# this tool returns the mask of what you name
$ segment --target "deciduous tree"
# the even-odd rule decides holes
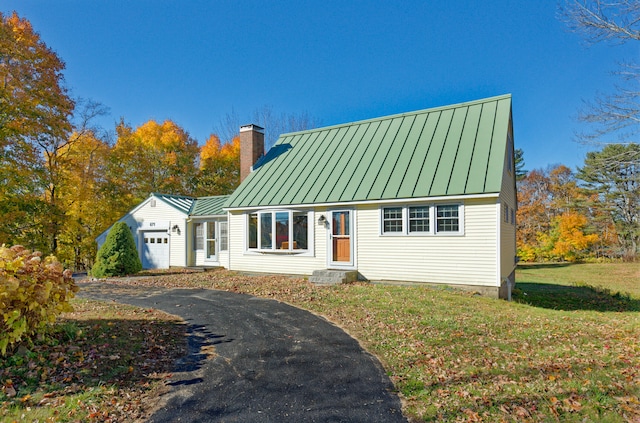
[[[63,183],[60,187],[60,204],[65,212],[65,222],[60,232],[59,238],[60,242],[58,256],[68,267],[77,270],[86,270],[90,268],[96,255],[95,238],[121,216],[120,211],[114,208],[112,200],[108,195],[107,181],[105,177],[110,149],[108,144],[95,136],[91,131],[79,137],[78,142],[68,145],[63,152],[67,161],[62,176]]]
[[[590,211],[584,207],[586,197],[577,184],[574,173],[565,165],[558,165],[548,169],[530,171],[522,180],[518,181],[517,240],[518,254],[522,260],[527,261],[554,259],[567,259],[574,260],[581,257],[600,238],[591,236],[594,231],[589,222]]]
[[[241,119],[235,110],[226,114],[216,127],[216,131],[223,143],[229,142],[238,135],[239,129],[242,124],[254,123],[264,128],[265,132],[265,151],[269,149],[277,140],[281,134],[315,128],[320,124],[319,120],[306,112],[298,113],[277,113],[271,106],[265,105],[254,111],[251,117]]]
[[[235,137],[229,142],[221,144],[219,138],[215,135],[211,135],[207,141],[202,147],[200,153],[200,162],[199,174],[197,180],[197,188],[196,195],[201,196],[231,194],[239,184],[240,150],[240,146],[239,137]]]
[[[194,192],[199,148],[196,141],[185,131],[170,119],[160,123],[150,120],[134,130],[122,120],[116,128],[117,140],[111,155],[109,171],[110,182],[113,186],[113,196],[121,199],[124,211],[141,201],[153,192],[171,194],[190,195]]]
[[[46,218],[57,212],[45,195],[46,191],[51,189],[49,183],[48,154],[53,151],[49,146],[61,140],[66,140],[72,128],[70,118],[74,109],[74,104],[66,90],[63,77],[64,63],[40,38],[27,19],[20,18],[15,12],[9,15],[0,14],[0,187],[0,208],[6,218],[0,223],[0,241],[9,243],[22,242],[32,248],[38,248],[47,253],[56,247],[50,242],[42,242],[50,232],[45,226],[49,223]]]
[[[640,118],[640,92],[638,88],[640,77],[638,64],[633,62],[622,64],[618,72],[620,81],[612,94],[600,95],[592,102],[587,104],[586,109],[579,118],[588,125],[587,129],[578,135],[578,140],[587,143],[625,143],[637,140]],[[562,13],[570,27],[581,34],[591,43],[605,42],[610,44],[635,43],[640,41],[640,3],[636,0],[619,0],[615,1],[593,0],[566,0]]]

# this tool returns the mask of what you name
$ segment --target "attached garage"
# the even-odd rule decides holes
[[[142,241],[140,251],[143,268],[148,269],[165,269],[170,267],[170,247],[169,234],[165,231],[143,231],[141,234]]]
[[[187,218],[195,199],[190,197],[152,193],[149,197],[119,220],[126,223],[133,235],[138,253],[144,269],[164,269],[172,267],[183,267],[187,265],[186,258]],[[95,239],[99,248],[105,241],[110,228]]]

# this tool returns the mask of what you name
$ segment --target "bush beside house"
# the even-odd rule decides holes
[[[48,325],[55,322],[57,316],[62,312],[73,311],[69,301],[78,289],[73,280],[71,270],[63,270],[62,265],[53,255],[42,259],[40,252],[33,252],[19,245],[9,248],[2,245],[0,249],[0,356],[4,356],[21,342],[29,340],[46,331]]]
[[[92,269],[91,274],[95,277],[121,276],[136,273],[142,270],[142,264],[138,254],[133,236],[128,226],[123,222],[119,222],[114,224],[107,237],[105,242],[98,251],[95,264]]]

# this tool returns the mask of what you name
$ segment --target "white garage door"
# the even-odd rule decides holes
[[[143,233],[142,252],[142,264],[144,269],[162,269],[169,268],[169,235],[165,232],[144,231]]]

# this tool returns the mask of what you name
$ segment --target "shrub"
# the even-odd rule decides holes
[[[111,229],[108,234],[105,242],[99,250],[96,257],[96,261],[92,269],[91,274],[96,277],[121,276],[136,273],[143,269],[135,244],[132,233],[124,222],[117,222]]]
[[[0,324],[0,355],[5,355],[8,349],[12,349],[14,345],[23,340],[31,340],[34,336],[43,334],[46,330],[48,324],[54,323],[57,315],[61,313],[73,310],[69,302],[78,288],[75,284],[70,270],[63,270],[62,266],[54,256],[50,256],[42,260],[40,252],[32,252],[19,245],[8,248],[3,245],[0,248]]]

